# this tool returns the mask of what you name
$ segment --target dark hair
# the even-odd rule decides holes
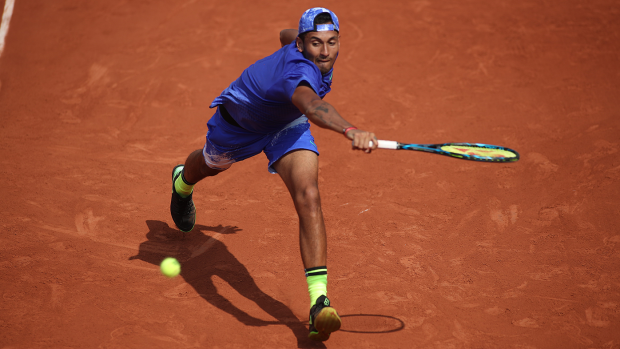
[[[330,14],[326,12],[325,12],[318,14],[314,19],[314,25],[325,24],[334,24]],[[303,41],[304,41],[306,36],[309,32],[304,32],[306,33],[299,34],[299,38]]]

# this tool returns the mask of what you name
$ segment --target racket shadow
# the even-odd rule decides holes
[[[343,324],[340,331],[344,332],[355,333],[376,334],[380,334],[396,332],[403,330],[406,324],[401,320],[393,316],[374,314],[348,314],[346,315],[340,315]]]
[[[175,257],[181,264],[181,277],[195,290],[198,295],[212,305],[233,316],[242,323],[248,326],[259,326],[282,325],[287,326],[293,333],[297,339],[297,345],[302,348],[325,348],[323,344],[311,342],[308,338],[308,329],[294,314],[286,305],[266,294],[257,285],[247,269],[228,249],[221,240],[224,235],[237,233],[243,229],[231,226],[212,226],[196,225],[191,233],[184,233],[170,227],[164,222],[147,219],[146,223],[149,229],[146,235],[147,240],[140,244],[138,254],[128,259],[138,259],[158,266],[165,257]],[[226,282],[241,295],[253,302],[278,321],[267,321],[257,318],[238,308],[224,296],[219,294],[213,280],[214,275]],[[205,231],[217,233],[206,236]]]

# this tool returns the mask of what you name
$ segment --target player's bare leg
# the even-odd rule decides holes
[[[276,170],[286,185],[292,197],[299,219],[299,231],[301,255],[305,269],[326,265],[327,259],[327,248],[326,235],[318,187],[318,157],[316,153],[305,150],[299,150],[285,155],[273,165]]]
[[[203,149],[199,149],[192,152],[187,158],[185,162],[184,169],[184,176],[187,181],[191,183],[196,183],[201,180],[207,177],[214,176],[222,172],[221,170],[216,170],[211,168],[206,164],[203,153]]]
[[[299,150],[285,155],[277,162],[273,166],[281,177],[289,190],[299,217],[299,233],[301,254],[306,273],[311,303],[309,326],[310,330],[309,339],[323,341],[329,339],[331,333],[340,329],[341,321],[337,313],[326,296],[327,292],[327,242],[318,186],[318,157],[316,153],[306,150]]]

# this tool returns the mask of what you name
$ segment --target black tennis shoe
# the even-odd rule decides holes
[[[331,333],[339,330],[341,326],[341,320],[335,309],[331,307],[331,303],[325,295],[321,295],[317,300],[310,310],[309,331],[310,332],[308,338],[317,341],[325,341],[329,339]]]
[[[195,224],[196,216],[196,210],[192,198],[192,194],[185,198],[183,198],[176,192],[174,183],[181,174],[184,167],[184,165],[176,165],[172,172],[172,195],[170,207],[170,212],[176,226],[183,232],[188,232],[192,230]]]

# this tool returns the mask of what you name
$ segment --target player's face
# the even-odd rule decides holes
[[[298,50],[303,53],[306,58],[314,63],[318,67],[322,74],[328,73],[334,65],[340,47],[339,38],[339,33],[336,31],[322,31],[318,32],[311,32],[307,33],[304,42],[298,37],[296,42]]]

